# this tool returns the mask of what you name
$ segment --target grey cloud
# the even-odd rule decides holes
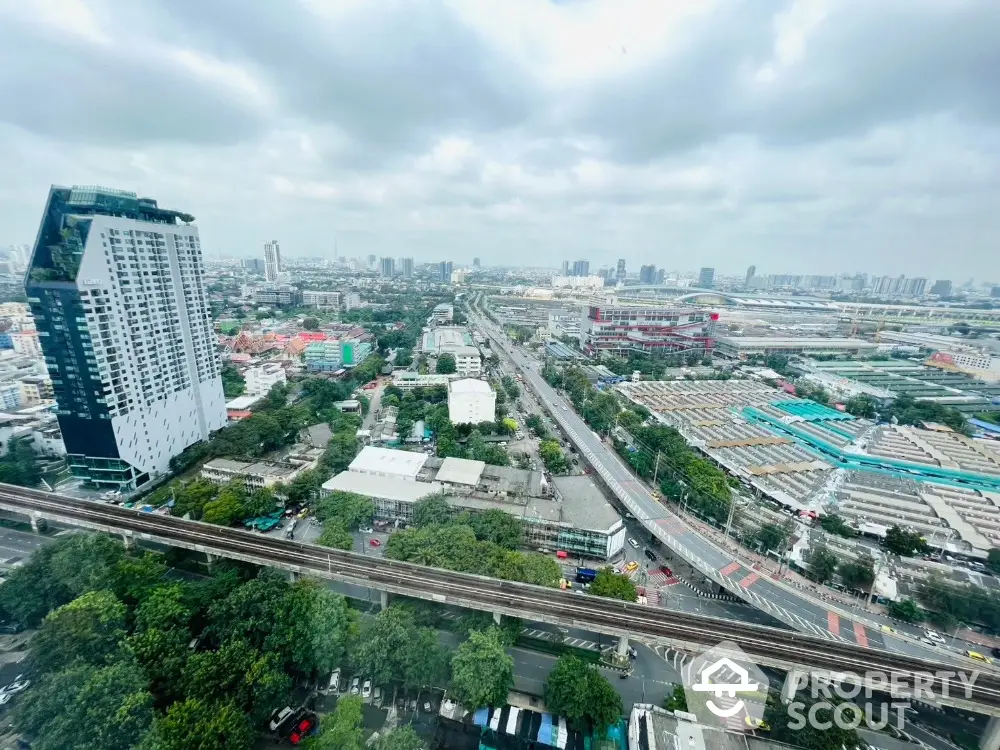
[[[723,4],[715,15],[690,23],[679,46],[670,48],[658,62],[622,81],[582,93],[566,124],[583,132],[602,136],[615,156],[638,161],[715,142],[730,135],[745,134],[774,145],[803,144],[862,134],[878,124],[945,112],[970,120],[996,122],[1000,119],[1000,88],[996,84],[996,71],[1000,69],[1000,48],[995,31],[1000,27],[1000,5],[990,0],[902,2],[897,0],[878,3],[841,2],[808,37],[804,59],[780,71],[770,86],[754,81],[754,73],[772,57],[774,5],[764,3]]]
[[[228,144],[259,135],[267,124],[260,113],[220,86],[210,84],[145,57],[122,53],[120,47],[92,45],[20,24],[6,17],[0,29],[0,119],[31,132],[67,140],[122,145],[167,141],[209,144]]]
[[[243,61],[272,84],[273,89],[291,113],[339,126],[365,150],[353,161],[390,159],[396,150],[413,151],[428,147],[442,132],[498,131],[513,127],[527,118],[539,101],[528,76],[446,6],[432,0],[368,3],[332,23],[321,22],[301,4],[291,2],[255,4],[253,14],[241,0],[218,0],[207,4],[198,0],[165,0],[161,6],[188,37],[229,59]]]

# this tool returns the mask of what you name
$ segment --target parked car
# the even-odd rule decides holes
[[[369,527],[359,527],[359,532],[363,534],[369,534],[373,533],[373,528]]]
[[[364,682],[362,689],[361,694],[363,698],[369,698],[372,693],[372,682],[370,678]]]
[[[350,695],[358,695],[360,691],[360,677],[354,677],[351,682],[350,687]]]
[[[673,575],[671,568],[670,568],[666,565],[662,565],[661,564],[660,569],[665,575],[669,577]]]
[[[326,689],[326,694],[335,694],[339,692],[340,676],[341,673],[339,668],[331,673]]]
[[[272,714],[269,726],[270,732],[276,732],[279,728],[293,713],[293,709],[288,706],[281,709],[276,709]]]
[[[376,686],[373,691],[372,698],[373,702],[380,702],[382,699],[382,689]]]
[[[651,551],[647,549],[645,551],[644,549],[644,554],[649,560],[654,561],[656,560],[656,554]]]
[[[636,549],[640,548],[639,547],[639,543],[633,538],[628,538],[628,544],[632,547]]]
[[[24,691],[30,686],[31,682],[30,680],[24,679],[24,675],[18,675],[10,684],[4,687],[0,688],[0,693],[7,694],[15,694]]]
[[[377,538],[373,538],[369,540],[369,542],[370,546],[374,547],[378,547],[382,544],[381,543]]]

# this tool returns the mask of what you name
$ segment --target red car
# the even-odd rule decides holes
[[[375,547],[379,547],[381,544],[380,540],[376,539],[377,538],[373,538],[369,540],[369,542],[370,546]]]
[[[660,565],[660,569],[665,575],[669,577],[672,576],[672,571],[669,567],[665,565]]]

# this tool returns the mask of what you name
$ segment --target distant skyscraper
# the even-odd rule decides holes
[[[624,282],[626,279],[626,261],[623,257],[617,260],[617,265],[615,278],[617,282]]]
[[[746,275],[745,283],[749,284],[751,280],[756,274],[756,269],[755,265],[750,265],[747,270]]]
[[[569,261],[563,260],[561,270],[563,276],[569,276]]]
[[[479,257],[475,257],[473,260],[473,267],[476,268],[480,268],[481,266],[481,262]]]
[[[665,276],[666,274],[665,269],[659,269],[656,273],[655,279],[655,283],[661,285],[665,283]]]
[[[395,271],[394,259],[391,257],[381,257],[379,268],[380,275],[386,278],[392,278]]]
[[[278,281],[282,268],[281,262],[280,247],[277,239],[264,244],[265,281],[274,282]]]
[[[441,261],[439,264],[439,279],[444,282],[450,282],[453,269],[453,261]]]
[[[712,288],[714,284],[714,278],[715,268],[703,267],[700,271],[698,282],[698,286],[705,289]]]
[[[157,207],[156,201],[128,192],[98,187],[51,187],[26,280],[26,290],[53,385],[59,423],[71,473],[105,488],[134,488],[168,472],[170,459],[227,424],[219,358],[205,290],[203,255],[193,215]]]
[[[241,266],[245,269],[253,273],[265,274],[266,268],[266,264],[264,260],[259,258],[251,258],[241,260]]]
[[[413,276],[413,258],[411,257],[399,258],[399,266],[401,275],[405,279],[411,279]]]
[[[952,282],[949,280],[938,280],[931,286],[930,294],[944,297],[945,296],[950,296],[952,292]]]
[[[656,277],[656,269],[655,265],[644,265],[640,267],[639,280],[640,284],[654,284]]]
[[[377,262],[377,256],[374,254],[369,254],[367,257],[367,264],[369,269],[375,269]]]
[[[572,276],[589,276],[589,261],[585,260],[578,260],[573,263]]]
[[[990,296],[992,298],[1000,298],[1000,286],[992,286]]]

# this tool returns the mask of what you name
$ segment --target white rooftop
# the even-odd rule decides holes
[[[246,410],[262,399],[262,395],[255,396],[245,395],[234,398],[226,403],[226,408],[232,410]]]
[[[378,476],[347,471],[339,474],[326,481],[321,487],[327,491],[351,492],[373,498],[402,502],[415,502],[425,497],[442,492],[443,486],[436,482],[417,482],[390,476]]]
[[[426,453],[405,451],[369,446],[365,446],[351,463],[349,467],[350,471],[359,473],[388,476],[394,476],[414,480],[422,468],[427,458]]]
[[[487,381],[473,378],[466,378],[453,381],[448,386],[450,391],[454,393],[479,393],[487,395],[493,393],[492,389]]]
[[[436,475],[436,481],[467,485],[477,485],[486,465],[486,462],[453,457],[447,457],[443,461],[441,466]]]

